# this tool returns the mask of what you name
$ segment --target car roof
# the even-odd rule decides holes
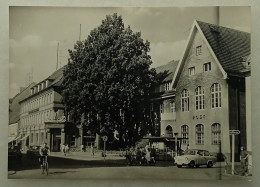
[[[187,150],[200,151],[207,151],[209,150],[197,149],[189,149]]]

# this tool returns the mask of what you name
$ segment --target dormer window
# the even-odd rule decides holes
[[[195,74],[195,67],[190,67],[189,69],[188,67],[188,72],[189,76],[191,76]]]
[[[165,84],[165,91],[170,90],[170,82],[166,83]]]
[[[196,56],[197,56],[201,55],[202,51],[202,46],[200,45],[201,46],[197,46],[196,49]]]

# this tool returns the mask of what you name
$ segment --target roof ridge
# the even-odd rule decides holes
[[[237,32],[241,32],[246,34],[250,34],[249,35],[252,33],[244,31],[232,28],[224,26],[222,26],[210,23],[202,21],[196,20],[197,23],[209,24],[208,25],[222,28],[232,30]]]
[[[34,83],[37,84],[36,82],[33,82],[31,83],[20,92],[15,95],[14,97],[8,99],[12,99],[12,101],[19,95],[22,93]]]

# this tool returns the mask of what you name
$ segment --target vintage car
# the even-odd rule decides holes
[[[198,167],[202,165],[206,165],[209,168],[216,164],[217,158],[209,153],[207,150],[191,149],[184,151],[184,155],[179,156],[175,156],[175,162],[178,168],[180,168],[183,166],[187,166],[191,168],[196,167]]]
[[[29,158],[39,158],[40,154],[39,151],[41,146],[30,146],[28,150],[27,149],[26,157]]]

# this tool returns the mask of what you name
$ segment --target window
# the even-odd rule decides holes
[[[170,104],[170,113],[176,112],[175,111],[175,105],[174,101],[171,101]]]
[[[188,67],[188,72],[189,76],[191,76],[195,74],[195,67],[190,67],[189,69]]]
[[[182,111],[189,111],[189,94],[187,90],[185,89],[184,89],[181,94],[181,105]]]
[[[197,46],[196,49],[196,56],[197,56],[201,55],[202,51],[202,46],[200,45],[201,46]]]
[[[204,144],[204,126],[202,124],[198,124],[197,126],[196,124],[196,144]]]
[[[33,133],[31,133],[31,137],[30,138],[32,144],[33,142]]]
[[[209,63],[205,63],[203,66],[203,68],[204,72],[211,71],[211,62],[207,62]]]
[[[217,145],[221,143],[221,125],[217,123],[216,123],[212,125],[212,143],[213,145]]]
[[[41,136],[41,141],[43,144],[44,140],[44,133],[42,131]]]
[[[38,143],[38,133],[34,134],[36,135],[36,143]]]
[[[165,84],[165,91],[170,90],[170,82],[166,83]]]
[[[212,108],[216,108],[221,107],[221,88],[219,84],[218,83],[214,83],[211,87],[211,106]]]
[[[195,93],[195,100],[196,110],[199,110],[204,109],[204,90],[203,88],[199,86],[199,87],[196,88]]]
[[[189,129],[188,125],[182,125],[181,130],[181,135],[183,139],[182,142],[184,144],[188,144],[189,142]]]
[[[162,102],[160,105],[160,113],[164,113],[164,104]]]

